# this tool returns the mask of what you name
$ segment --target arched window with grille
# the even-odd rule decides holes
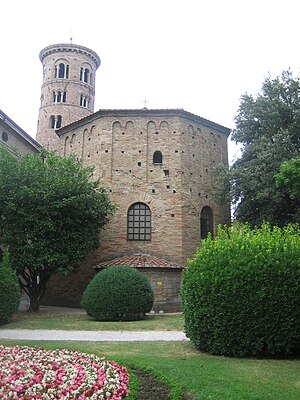
[[[149,207],[145,204],[141,202],[138,202],[131,205],[128,210],[127,221],[127,239],[133,241],[151,241],[151,211]]]
[[[153,164],[155,164],[162,165],[163,163],[163,157],[161,152],[159,151],[155,151],[153,154]]]
[[[201,239],[207,239],[209,232],[213,238],[213,214],[211,208],[207,206],[206,206],[202,208],[201,212],[200,223],[201,235]]]

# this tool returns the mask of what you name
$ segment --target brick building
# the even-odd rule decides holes
[[[139,262],[135,265],[148,275],[155,293],[156,309],[175,310],[179,308],[180,273],[188,258],[193,255],[201,240],[210,232],[214,235],[218,224],[228,223],[230,219],[229,204],[219,204],[215,197],[215,169],[219,164],[228,165],[227,140],[230,129],[180,109],[99,110],[93,113],[96,70],[100,64],[100,58],[90,49],[72,44],[57,44],[43,49],[39,55],[43,65],[43,80],[37,139],[47,149],[55,148],[62,157],[73,153],[85,163],[94,167],[93,179],[99,178],[108,191],[117,208],[109,224],[100,234],[100,247],[81,265],[79,273],[66,277],[56,276],[51,279],[45,301],[49,303],[78,306],[82,292],[94,274],[93,267],[115,265],[122,257],[135,256],[135,260],[147,260],[147,268]],[[151,263],[154,259],[159,261],[151,270]]]

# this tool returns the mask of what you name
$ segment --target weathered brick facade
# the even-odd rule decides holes
[[[9,117],[4,112],[0,110],[0,145],[16,156],[29,153],[34,154],[39,152],[41,147],[39,143],[38,143],[33,139],[18,125]]]
[[[41,105],[38,137],[45,146],[51,141],[61,156],[67,156],[73,152],[84,164],[94,166],[93,178],[101,180],[117,208],[109,224],[100,234],[101,245],[80,268],[79,274],[67,277],[57,276],[51,280],[45,301],[57,304],[62,303],[73,306],[78,305],[82,291],[93,275],[92,267],[101,261],[127,254],[141,253],[150,254],[185,265],[187,258],[192,257],[200,242],[202,233],[200,219],[202,210],[206,207],[211,215],[211,225],[209,229],[214,233],[218,224],[229,223],[230,215],[229,204],[218,204],[215,197],[215,180],[214,171],[219,164],[227,165],[227,140],[229,129],[180,109],[158,110],[145,109],[133,110],[101,110],[92,114],[92,107],[84,117],[85,110],[80,110],[77,116],[77,120],[58,130],[56,135],[53,129],[44,129],[47,120],[42,116],[47,107],[47,114],[61,113],[63,121],[69,121],[70,110],[66,105],[54,103],[44,95],[43,99],[48,105]],[[151,215],[150,228],[151,240],[129,240],[128,230],[129,210],[136,203],[145,204]],[[55,46],[49,46],[50,52],[41,61],[52,58],[48,65],[46,81],[48,92],[53,93],[57,83],[53,76],[57,59],[64,59],[71,75],[80,69],[80,53],[76,53],[76,63],[72,52],[68,49],[64,52],[62,44],[62,49],[58,53]],[[82,89],[82,83],[75,80],[69,84],[74,90],[78,82],[76,102]],[[42,87],[42,94],[45,90],[45,82]],[[93,67],[93,75],[96,69],[96,63]],[[84,52],[82,61],[86,61]],[[63,80],[59,79],[60,88]]]

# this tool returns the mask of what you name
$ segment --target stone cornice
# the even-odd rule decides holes
[[[92,50],[88,48],[83,46],[70,43],[69,44],[65,44],[61,43],[62,44],[56,44],[48,46],[41,50],[39,57],[41,62],[49,55],[51,54],[65,52],[73,52],[86,55],[87,56],[92,59],[95,64],[97,69],[100,66],[101,62],[100,58],[97,54],[97,53]]]
[[[106,109],[100,110],[90,115],[72,123],[56,131],[59,136],[75,128],[79,127],[95,120],[99,118],[106,117],[111,117],[115,118],[124,117],[128,118],[133,117],[146,117],[150,118],[161,117],[179,117],[188,119],[193,122],[199,123],[209,128],[214,129],[224,134],[228,137],[231,131],[229,128],[223,126],[201,117],[186,111],[182,109],[150,109],[144,108],[142,109]]]

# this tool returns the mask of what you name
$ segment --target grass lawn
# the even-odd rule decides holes
[[[300,396],[300,360],[254,359],[242,359],[223,357],[216,357],[196,351],[190,342],[139,342],[135,343],[79,342],[48,342],[0,340],[2,345],[13,345],[20,344],[33,346],[38,345],[51,349],[58,348],[68,348],[96,354],[116,361],[124,365],[132,363],[138,367],[151,367],[165,375],[174,379],[199,400],[264,400],[268,399],[277,400],[298,400]]]
[[[31,329],[80,330],[103,331],[105,330],[112,331],[126,330],[127,331],[160,330],[167,331],[173,330],[178,331],[183,331],[183,318],[182,314],[147,315],[146,319],[141,321],[119,322],[99,322],[92,319],[84,314],[62,314],[47,312],[36,313],[22,312],[14,314],[12,321],[8,324],[0,326],[0,329]]]

